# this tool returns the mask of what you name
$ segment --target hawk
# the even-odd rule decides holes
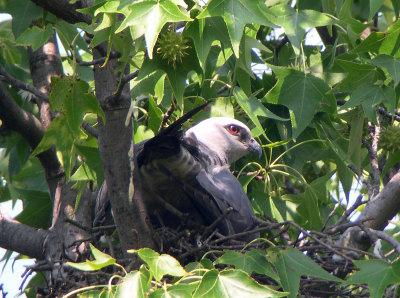
[[[243,123],[232,118],[214,117],[202,121],[185,132],[180,129],[181,123],[172,125],[153,138],[135,145],[135,156],[142,187],[142,197],[144,201],[152,223],[159,226],[161,220],[163,225],[174,228],[182,224],[182,215],[186,215],[191,222],[206,226],[216,223],[216,227],[221,235],[228,236],[251,229],[255,223],[255,215],[251,205],[241,185],[229,168],[231,164],[247,154],[254,154],[261,156],[262,151],[261,147],[251,135],[248,127]],[[239,238],[240,240],[249,241],[259,237],[259,233],[253,233]],[[104,185],[98,196],[106,195],[106,185]]]

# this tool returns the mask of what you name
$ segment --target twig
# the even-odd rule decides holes
[[[88,133],[97,139],[98,138],[99,134],[98,130],[93,127],[88,123],[85,121],[83,121],[81,126],[82,126],[83,129]]]
[[[377,107],[377,112],[382,115],[388,118],[393,119],[399,122],[400,122],[400,114],[396,109],[395,114],[395,115],[392,114],[382,107]]]
[[[336,203],[334,207],[325,220],[322,229],[321,227],[321,231],[324,231],[329,221],[336,212],[336,211],[341,205],[341,200],[340,198],[339,202]]]
[[[229,89],[228,85],[225,85],[218,90],[217,91],[217,95],[219,95],[228,90],[229,90]]]
[[[284,224],[285,223],[280,223],[278,224],[270,224],[270,226],[262,227],[247,231],[234,234],[233,235],[225,236],[219,239],[214,240],[210,242],[210,245],[216,244],[227,241],[232,239],[239,238],[243,236],[246,236],[250,234],[263,231],[267,231],[273,229],[274,229]]]
[[[368,219],[364,219],[361,221],[349,222],[344,224],[338,225],[336,224],[330,227],[329,226],[325,232],[327,234],[328,234],[332,235],[345,230],[351,227],[358,226],[360,222],[361,223],[365,223],[364,222],[372,220],[372,218],[366,218]],[[365,203],[364,201],[363,203]]]
[[[358,226],[365,232],[366,232],[373,242],[374,242],[378,239],[377,238],[384,240],[393,246],[393,247],[400,256],[400,243],[394,238],[390,235],[384,232],[385,231],[380,231],[369,228],[368,228],[364,225],[360,223],[359,224]]]
[[[348,164],[348,168],[354,172],[358,177],[358,178],[361,182],[361,183],[365,184],[369,192],[372,188],[372,186],[370,182],[366,179],[365,178],[362,174],[361,172],[361,175],[352,163]],[[363,139],[363,142],[366,147],[368,146],[369,148],[369,144]]]
[[[230,212],[233,211],[233,207],[228,207],[223,214],[218,217],[214,222],[205,229],[201,237],[202,238],[203,238],[212,230],[224,219],[225,219]]]
[[[48,102],[49,100],[48,96],[35,87],[17,79],[8,74],[5,69],[1,66],[0,67],[0,80],[6,82],[15,88],[24,90],[29,92],[41,99]]]
[[[91,228],[81,224],[81,223],[78,222],[69,218],[66,218],[65,221],[85,231],[90,232],[93,230]]]
[[[131,80],[137,77],[139,73],[139,70],[136,70],[135,72],[125,75],[122,76],[121,81],[119,85],[117,90],[114,95],[115,98],[119,98],[121,95],[122,91],[126,84],[127,83]]]
[[[336,223],[335,226],[338,226],[344,222],[351,214],[352,213],[360,206],[366,203],[362,201],[363,197],[363,195],[359,195],[354,203],[351,207],[346,210]]]
[[[315,241],[326,248],[345,259],[349,261],[352,261],[352,259],[347,256],[319,239],[315,237],[310,233],[299,226],[293,222],[289,221],[286,223],[294,227],[299,231]]]

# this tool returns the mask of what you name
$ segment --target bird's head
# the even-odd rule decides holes
[[[188,130],[184,135],[188,137],[194,138],[200,143],[216,154],[220,159],[224,161],[229,165],[245,155],[249,154],[257,154],[260,158],[262,151],[261,147],[259,144],[251,135],[249,128],[243,123],[232,118],[222,117],[212,117],[214,118],[209,118],[199,123]]]

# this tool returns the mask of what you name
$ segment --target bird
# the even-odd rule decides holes
[[[249,200],[240,183],[230,170],[230,165],[247,154],[255,154],[261,157],[262,149],[260,145],[251,135],[249,128],[243,123],[238,120],[227,117],[211,117],[200,122],[186,131],[181,130],[181,124],[171,125],[159,134],[152,138],[135,145],[135,156],[141,182],[142,196],[144,202],[152,224],[160,225],[160,219],[163,225],[173,228],[179,227],[182,223],[182,217],[187,216],[190,222],[206,227],[214,223],[219,233],[226,237],[250,230],[256,224],[256,217]],[[259,233],[249,232],[238,239],[247,242],[259,237]],[[99,194],[106,195],[106,185],[105,184]]]

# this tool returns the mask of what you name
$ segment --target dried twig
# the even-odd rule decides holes
[[[228,207],[223,214],[218,217],[214,222],[205,229],[201,237],[202,238],[203,238],[218,225],[221,221],[225,219],[230,212],[233,211],[233,207]]]

